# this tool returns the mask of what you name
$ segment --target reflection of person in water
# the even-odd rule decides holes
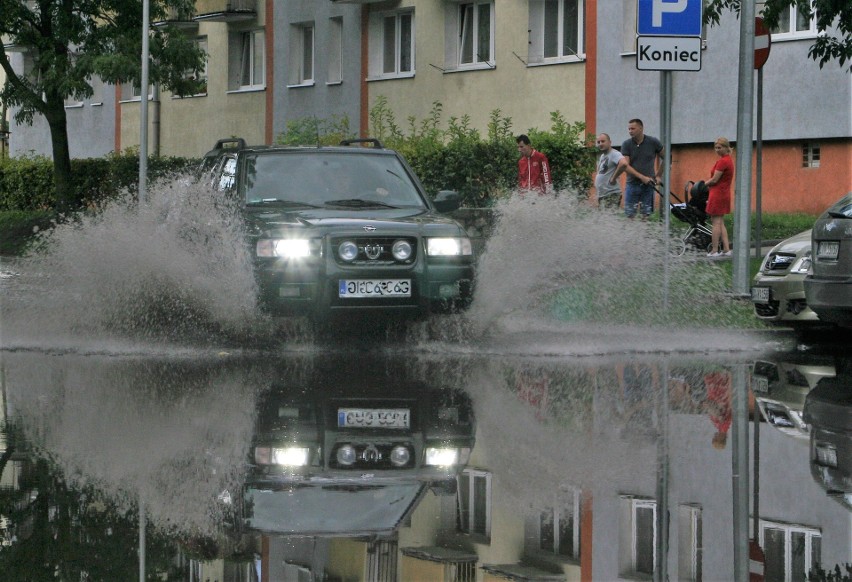
[[[711,421],[717,430],[712,440],[713,447],[720,450],[726,448],[727,435],[732,419],[732,380],[731,373],[726,370],[713,372],[705,375],[704,379],[707,397],[706,406]]]

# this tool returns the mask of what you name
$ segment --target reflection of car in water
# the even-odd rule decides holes
[[[341,376],[327,383],[314,382],[302,389],[274,388],[264,396],[260,405],[244,499],[243,524],[249,529],[286,535],[356,535],[390,533],[400,525],[430,490],[437,494],[455,494],[457,476],[466,465],[474,442],[474,422],[471,402],[464,393],[450,389],[438,389],[379,375],[364,379]]]
[[[822,378],[835,376],[834,359],[829,356],[787,354],[781,361],[758,360],[754,364],[752,374],[752,387],[758,407],[765,421],[787,434],[807,439],[809,432],[807,424],[801,416],[806,396]]]
[[[813,478],[826,490],[828,495],[835,498],[847,507],[852,510],[852,360],[838,366],[838,375],[833,378],[825,378],[808,394],[804,409],[804,419],[811,425],[810,450],[810,465]]]

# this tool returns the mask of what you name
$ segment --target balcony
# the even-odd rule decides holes
[[[173,7],[167,9],[166,19],[165,20],[152,22],[152,27],[158,27],[171,26],[185,30],[197,29],[198,25],[194,18],[196,14],[179,10]]]
[[[198,0],[196,3],[196,12],[195,21],[212,22],[224,22],[229,23],[250,21],[257,18],[256,0]]]

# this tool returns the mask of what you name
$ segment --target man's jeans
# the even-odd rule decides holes
[[[628,182],[626,185],[624,210],[627,217],[635,217],[637,210],[637,204],[640,205],[640,211],[643,216],[649,216],[653,210],[653,203],[655,191],[654,187],[650,184],[647,185]]]

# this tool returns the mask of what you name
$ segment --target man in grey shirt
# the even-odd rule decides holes
[[[621,186],[616,180],[626,168],[619,164],[623,156],[620,152],[612,148],[610,135],[601,132],[596,139],[596,147],[601,153],[598,163],[595,184],[596,196],[599,208],[603,209],[618,208],[621,202]]]
[[[639,204],[642,220],[646,219],[653,211],[654,189],[655,184],[661,179],[663,170],[663,144],[656,138],[644,134],[643,122],[639,119],[631,119],[628,124],[628,132],[631,137],[622,144],[621,153],[623,157],[621,162],[627,175],[627,179],[625,191],[625,213],[628,218],[634,218]]]

